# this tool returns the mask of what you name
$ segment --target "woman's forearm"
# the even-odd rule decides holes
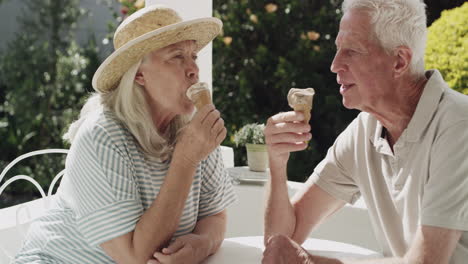
[[[201,254],[201,259],[203,259],[210,255],[214,254],[218,250],[222,243],[224,239],[226,229],[227,217],[225,210],[217,214],[205,217],[198,221],[193,233],[201,236],[205,238],[206,243],[201,244],[199,250]]]
[[[164,181],[156,198],[148,209],[141,217],[136,226],[134,231],[125,235],[102,244],[103,249],[117,262],[127,263],[129,260],[132,263],[144,263],[151,258],[154,252],[158,251],[168,243],[177,229],[194,176],[196,171],[196,167],[179,159],[176,153],[174,153],[170,167]]]

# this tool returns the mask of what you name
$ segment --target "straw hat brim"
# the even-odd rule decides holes
[[[215,17],[197,19],[175,23],[142,35],[128,42],[113,52],[100,66],[93,76],[92,84],[94,89],[100,92],[105,93],[110,91],[116,88],[118,83],[123,75],[129,68],[140,60],[148,53],[154,50],[165,47],[178,42],[186,40],[195,40],[197,53],[210,42],[220,33],[222,26],[222,22]]]

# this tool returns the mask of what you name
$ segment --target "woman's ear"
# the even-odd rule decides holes
[[[398,46],[395,51],[396,60],[394,65],[394,69],[395,77],[399,77],[409,70],[411,62],[412,56],[412,51],[409,47],[405,46]]]
[[[145,85],[145,81],[144,77],[143,72],[139,69],[136,74],[135,76],[135,80],[139,85],[143,86]]]

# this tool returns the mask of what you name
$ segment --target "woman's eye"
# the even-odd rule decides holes
[[[193,60],[197,60],[198,58],[198,56],[194,55],[192,57]]]

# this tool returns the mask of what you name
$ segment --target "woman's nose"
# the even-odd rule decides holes
[[[189,79],[193,81],[198,81],[199,69],[197,64],[196,61],[192,60],[187,64],[186,74]]]

